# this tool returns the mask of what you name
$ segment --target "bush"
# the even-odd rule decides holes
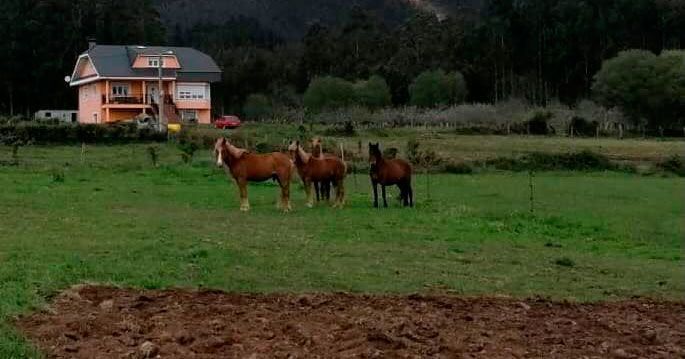
[[[518,158],[500,157],[486,161],[486,165],[502,170],[515,171],[527,171],[531,170],[540,171],[566,170],[571,171],[593,171],[616,170],[628,170],[628,168],[622,168],[610,161],[606,156],[588,151],[584,151],[576,153],[557,154],[541,153],[533,153],[522,156]]]
[[[398,149],[393,147],[390,147],[383,150],[383,157],[389,159],[394,159],[396,158],[399,151]]]
[[[551,112],[547,111],[537,111],[530,120],[526,122],[527,133],[533,135],[546,135],[551,132],[549,127],[548,122],[553,116]]]
[[[354,125],[351,121],[347,121],[347,122],[330,127],[325,130],[324,133],[327,136],[331,136],[352,137],[357,135]]]
[[[473,172],[473,168],[469,165],[466,163],[462,162],[458,162],[456,163],[448,163],[444,168],[444,172],[454,174],[472,174]]]
[[[22,123],[0,125],[0,143],[9,145],[18,140],[38,144],[57,144],[92,143],[96,142],[109,144],[120,143],[159,141],[166,141],[166,135],[145,129],[138,129],[135,124],[125,124],[107,125],[85,124],[76,125],[68,124],[48,125],[35,122],[20,122]]]
[[[685,163],[683,160],[683,158],[677,155],[673,155],[658,163],[657,166],[660,169],[664,171],[673,173],[679,176],[685,176]]]
[[[576,136],[591,137],[597,135],[597,129],[599,125],[597,122],[590,122],[580,117],[574,116],[571,121],[569,126],[568,133]]]
[[[272,115],[273,111],[271,102],[268,97],[262,94],[253,94],[248,96],[243,107],[243,112],[246,118],[249,119],[258,120],[266,118]]]
[[[305,92],[303,100],[305,107],[315,112],[319,112],[325,109],[334,109],[351,105],[355,99],[355,93],[353,84],[343,79],[330,76],[314,78]]]

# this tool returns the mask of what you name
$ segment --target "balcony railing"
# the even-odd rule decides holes
[[[145,102],[143,96],[110,96],[108,100],[105,95],[102,95],[102,100],[103,104],[144,104]]]

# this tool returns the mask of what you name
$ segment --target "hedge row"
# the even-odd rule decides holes
[[[161,141],[166,140],[166,135],[148,128],[139,128],[134,124],[104,125],[89,124],[71,125],[61,124],[57,125],[25,122],[17,124],[0,124],[0,144],[10,145],[31,143],[36,144],[62,144],[87,143],[103,143],[112,144],[119,143]]]

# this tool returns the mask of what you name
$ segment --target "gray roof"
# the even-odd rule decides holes
[[[112,45],[97,45],[83,53],[88,54],[100,77],[158,77],[158,70],[153,68],[135,69],[131,67],[138,55],[152,55],[168,51],[172,51],[180,63],[180,69],[163,69],[163,77],[174,77],[180,81],[190,81],[215,82],[221,80],[221,71],[217,65],[211,57],[195,49],[186,47],[134,46]]]

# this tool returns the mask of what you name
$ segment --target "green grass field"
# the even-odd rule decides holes
[[[278,188],[269,182],[250,186],[251,213],[239,213],[236,187],[221,170],[213,167],[208,151],[199,152],[193,165],[182,165],[177,148],[160,144],[160,167],[152,168],[146,152],[147,145],[88,147],[82,159],[80,147],[30,147],[21,149],[18,166],[0,166],[0,354],[2,358],[37,356],[15,333],[8,322],[12,316],[34,310],[62,288],[85,281],[148,288],[181,287],[210,287],[233,291],[266,292],[350,291],[403,293],[436,290],[468,295],[546,296],[585,301],[628,298],[636,295],[679,300],[685,292],[683,249],[685,202],[685,179],[610,173],[538,173],[535,178],[535,215],[529,213],[528,175],[496,172],[473,175],[431,175],[429,199],[426,177],[418,176],[415,181],[416,209],[400,208],[393,189],[390,209],[372,209],[367,175],[350,176],[347,181],[348,205],[341,211],[322,205],[308,210],[304,205],[304,193],[298,181],[293,190],[293,212],[284,215],[275,208]],[[2,146],[2,159],[9,159],[10,149]],[[658,142],[643,145],[656,149]]]

